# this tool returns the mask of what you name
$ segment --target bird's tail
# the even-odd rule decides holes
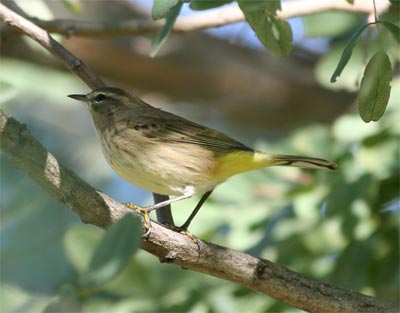
[[[290,166],[295,167],[315,169],[336,170],[337,166],[335,163],[322,159],[316,158],[297,156],[273,154],[267,156],[271,163],[271,166]]]
[[[237,151],[219,157],[217,165],[213,171],[211,179],[220,182],[225,180],[231,176],[241,173],[270,166],[289,166],[314,169],[334,170],[338,167],[335,163],[322,159],[316,158],[296,156],[274,154],[261,152]]]

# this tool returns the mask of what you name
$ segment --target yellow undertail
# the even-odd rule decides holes
[[[243,151],[236,151],[220,157],[218,159],[218,163],[213,173],[213,178],[219,181],[223,181],[233,175],[253,170],[271,166],[289,166],[314,169],[333,170],[337,167],[335,163],[323,159],[288,155],[282,155],[259,152]]]

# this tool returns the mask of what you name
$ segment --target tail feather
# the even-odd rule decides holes
[[[232,153],[224,154],[217,159],[217,163],[210,179],[218,182],[221,182],[234,175],[252,170],[258,169],[271,166],[290,166],[314,169],[334,170],[338,167],[335,163],[322,159],[306,157],[283,155],[273,154],[256,151],[254,152],[250,151],[237,151]]]
[[[337,164],[323,159],[307,157],[296,156],[286,155],[272,155],[272,161],[273,165],[282,166],[289,166],[305,168],[316,169],[337,170]]]

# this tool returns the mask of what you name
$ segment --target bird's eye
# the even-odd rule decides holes
[[[95,98],[94,100],[97,102],[100,102],[104,100],[105,98],[106,100],[106,96],[103,94],[98,94]]]

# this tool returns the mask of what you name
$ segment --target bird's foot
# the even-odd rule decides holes
[[[129,203],[125,203],[125,206],[130,209],[138,212],[142,214],[143,216],[143,224],[145,232],[143,236],[146,238],[150,235],[151,231],[151,224],[149,215],[149,211],[144,208],[128,202]]]
[[[186,225],[183,225],[179,227],[174,225],[166,224],[165,226],[170,229],[174,231],[182,234],[186,236],[191,240],[198,246],[198,248],[199,252],[202,248],[202,241],[186,229],[188,228],[184,226]]]

